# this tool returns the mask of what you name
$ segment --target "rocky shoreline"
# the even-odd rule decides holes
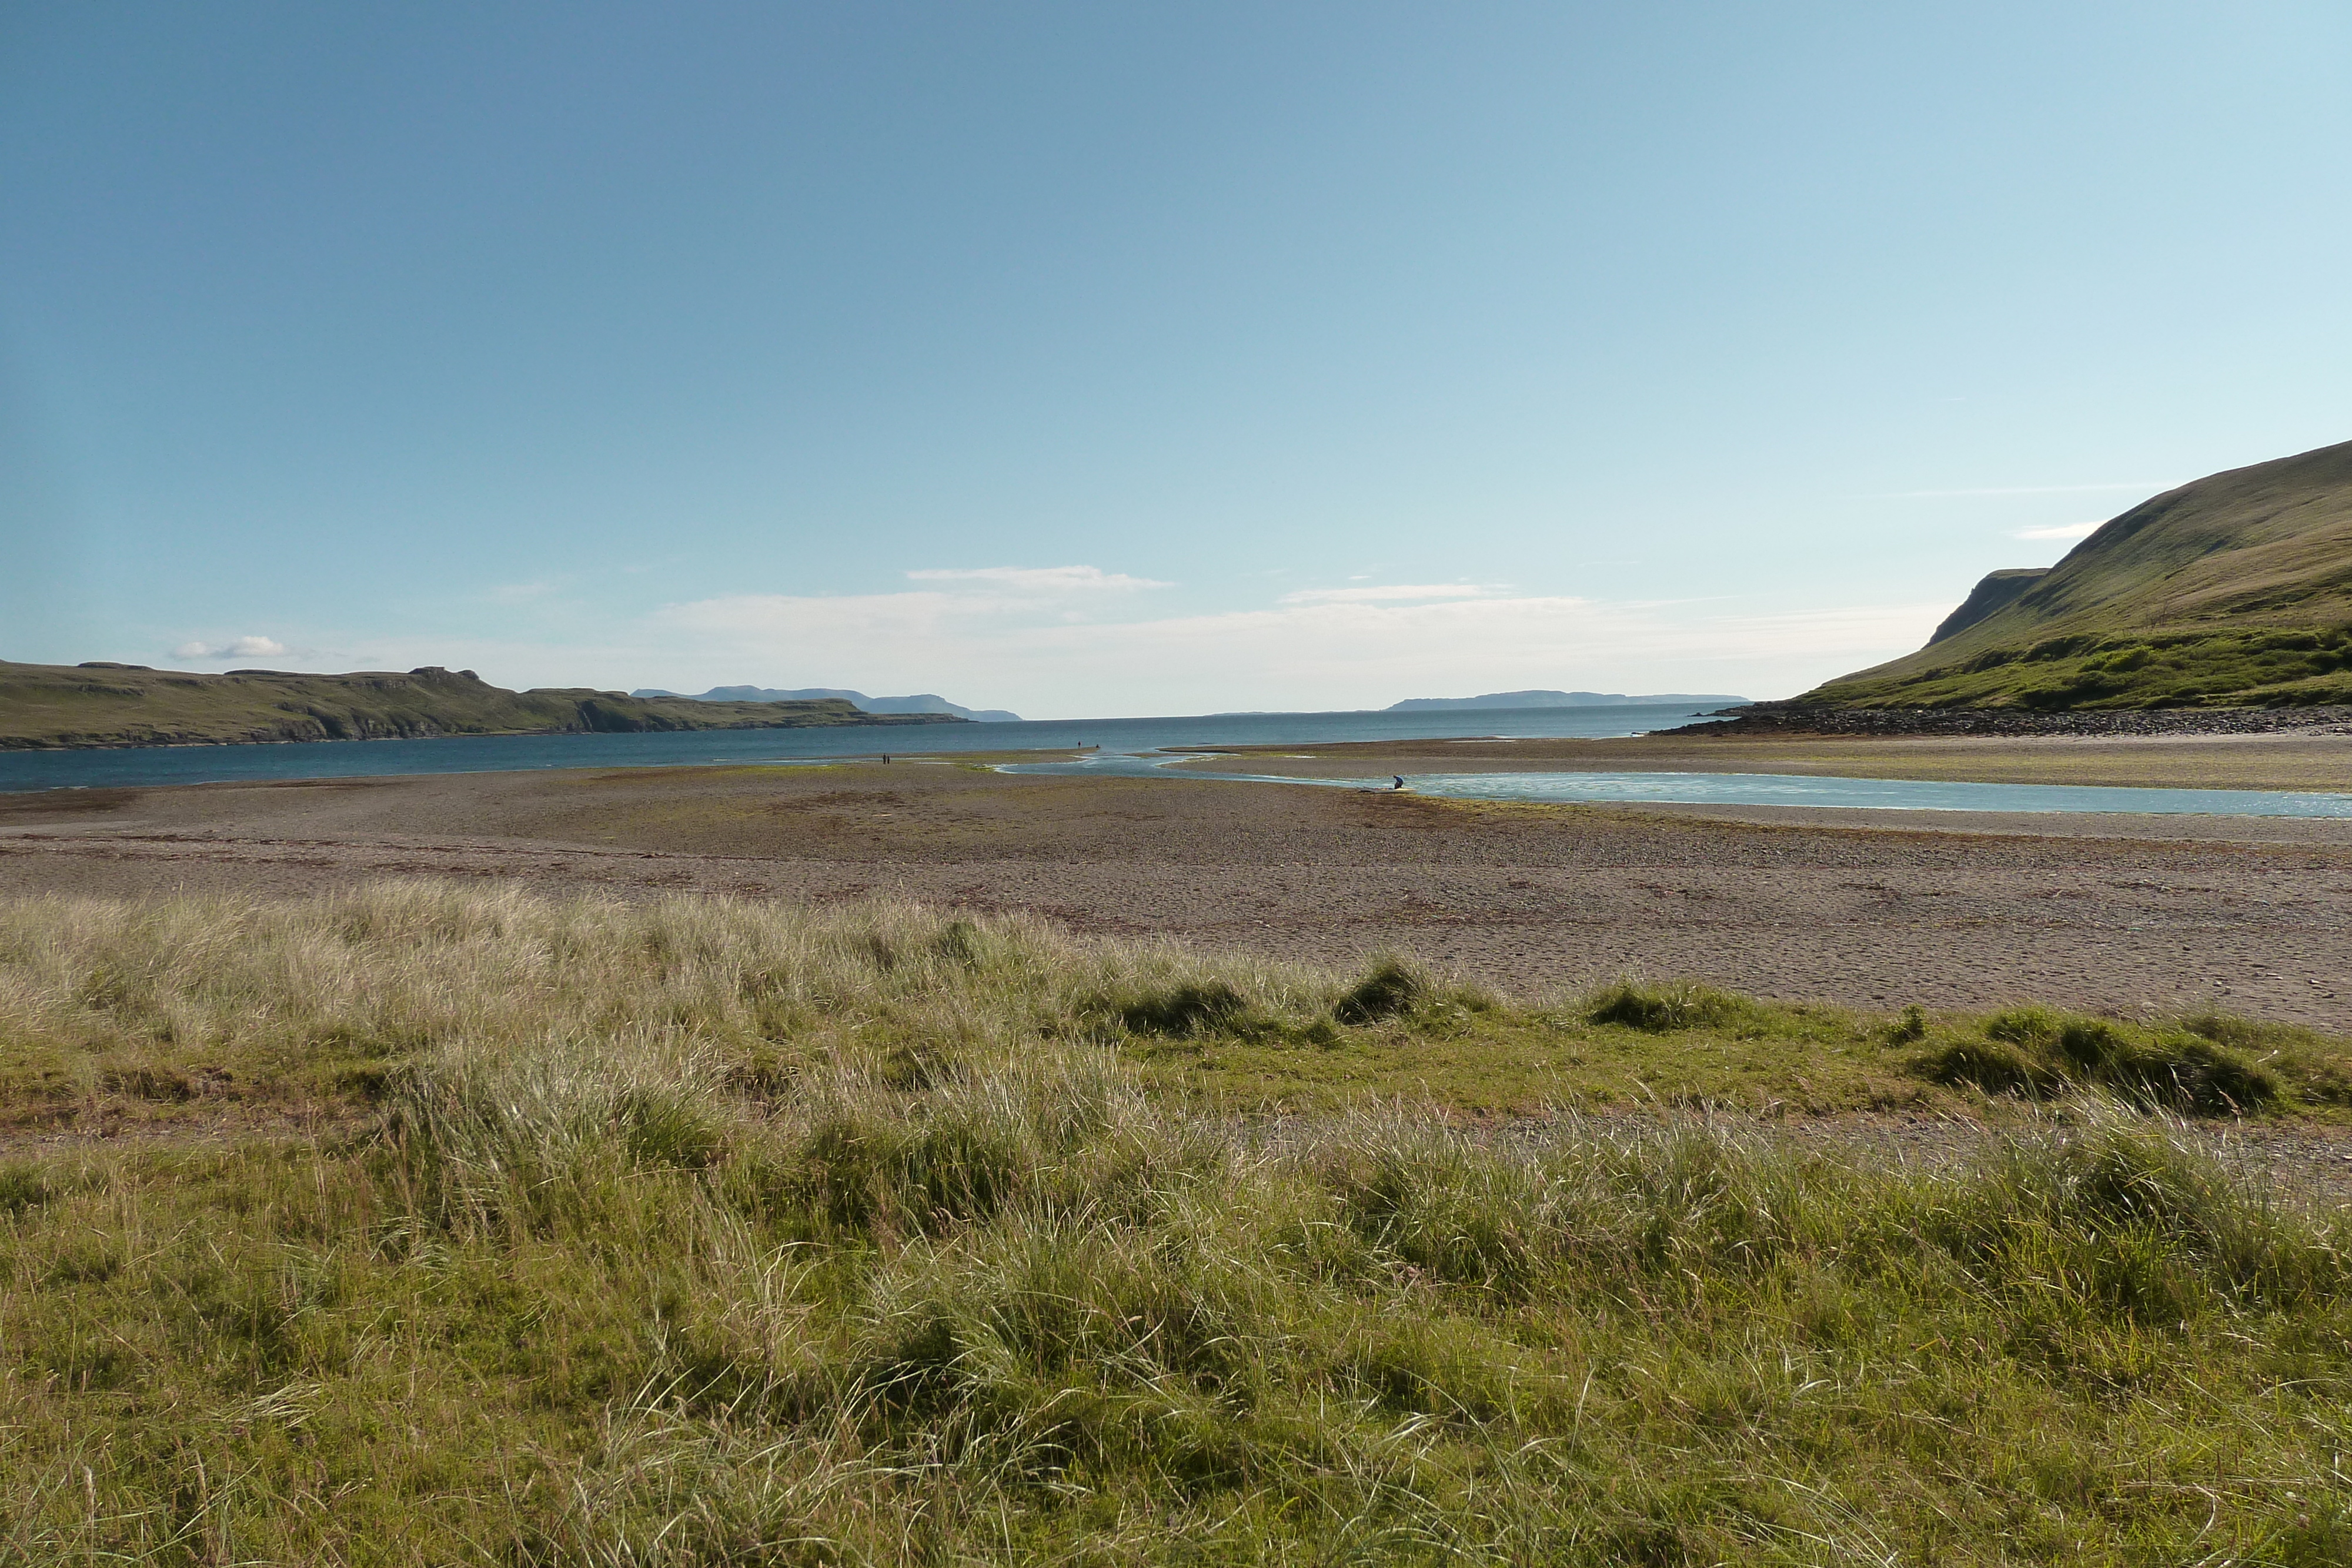
[[[2034,713],[2010,709],[1834,708],[1783,703],[1761,703],[1727,711],[1720,717],[1660,733],[1691,737],[1819,735],[1865,737],[2126,737],[2352,733],[2352,706],[2272,708],[2243,707]]]

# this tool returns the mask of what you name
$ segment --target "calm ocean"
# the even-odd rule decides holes
[[[0,791],[580,768],[648,767],[815,760],[826,758],[1099,747],[1106,753],[1130,754],[1170,746],[1286,745],[1460,737],[1596,737],[1637,734],[1691,722],[1704,715],[1687,706],[1630,706],[1436,712],[1260,714],[812,729],[740,730],[658,734],[509,736],[51,751],[0,751]]]

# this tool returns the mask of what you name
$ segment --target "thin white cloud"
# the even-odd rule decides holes
[[[1605,601],[1460,583],[1313,590],[1278,597],[1272,584],[1254,608],[1186,615],[1138,615],[1146,599],[1092,585],[1146,581],[1093,568],[1046,569],[1045,582],[1087,584],[1062,594],[1024,586],[1030,569],[924,571],[905,590],[854,595],[727,594],[669,605],[573,636],[534,637],[511,625],[499,639],[404,639],[338,652],[376,669],[434,664],[478,668],[497,684],[702,689],[712,685],[841,686],[874,692],[935,691],[975,706],[1009,707],[1035,718],[1237,710],[1382,707],[1405,695],[1536,688],[1735,693],[1782,696],[1916,649],[1950,609],[1948,602],[1830,606],[1753,614],[1756,598]]]
[[[1131,591],[1175,586],[1171,583],[1118,573],[1107,573],[1091,564],[1045,568],[924,569],[906,572],[907,579],[921,581],[964,581],[1031,593],[1058,593]]]
[[[2168,487],[2160,482],[2141,481],[2080,485],[1926,489],[1863,496],[1860,499],[1902,499],[2054,495],[2126,491],[2151,494]]]
[[[267,636],[247,635],[218,643],[192,641],[178,645],[173,649],[173,656],[184,659],[269,656],[283,654],[288,651],[285,645]]]
[[[485,595],[495,602],[513,604],[528,603],[546,599],[559,592],[559,585],[553,581],[535,580],[492,586]]]
[[[1481,597],[1489,591],[1478,585],[1458,584],[1394,585],[1372,587],[1301,590],[1283,595],[1279,602],[1288,605],[1343,603],[1395,602]]]
[[[631,637],[648,673],[628,678],[678,688],[730,682],[958,691],[957,701],[1012,707],[1033,716],[1200,712],[1230,707],[1376,707],[1416,692],[1549,686],[1612,690],[1696,690],[1780,695],[1916,648],[1950,606],[1940,602],[1741,616],[1715,602],[1622,603],[1559,596],[1481,597],[1449,584],[1444,599],[1280,601],[1265,609],[1159,619],[1072,622],[1036,601],[931,591],[856,596],[732,595],[666,607]]]
[[[2015,532],[2012,537],[2025,540],[2077,540],[2087,537],[2103,526],[2103,522],[2095,520],[2071,524],[2026,528]]]

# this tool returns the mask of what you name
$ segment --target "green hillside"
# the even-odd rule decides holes
[[[59,666],[0,662],[0,748],[44,748],[433,737],[463,734],[627,732],[964,722],[944,715],[871,716],[839,699],[766,703],[713,703],[682,699],[646,699],[589,689],[537,689],[518,693],[488,685],[473,673],[428,666],[412,671],[315,674],[256,670],[205,674],[102,663]]]
[[[1920,652],[1828,683],[1798,700],[1851,707],[2023,707],[2039,709],[2305,705],[2352,702],[2352,442],[2202,478],[2150,499],[2110,520],[2048,571],[1991,573]]]

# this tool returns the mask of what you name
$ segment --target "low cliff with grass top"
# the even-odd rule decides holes
[[[2341,1563],[2352,1556],[2352,1230],[2331,1199],[2217,1162],[2202,1119],[2326,1124],[2345,1100],[2345,1041],[2214,1018],[2131,1023],[2040,1012],[1866,1017],[1665,985],[1511,1000],[1387,962],[1348,976],[1072,940],[1040,924],[882,905],[809,911],[716,900],[628,904],[405,885],[303,903],[40,901],[0,910],[0,1563]],[[1889,1159],[1830,1135],[1776,1132],[1792,1100],[1950,1118],[1940,1157]]]
[[[253,669],[210,674],[105,663],[59,666],[0,662],[0,748],[47,748],[390,738],[474,734],[602,733],[963,722],[947,715],[867,715],[845,700],[725,703],[637,698],[615,692],[543,688],[515,692],[489,685],[472,672],[427,667],[404,672],[310,674]]]
[[[2049,570],[1993,572],[1918,653],[1824,684],[1798,703],[1852,708],[1925,707],[2043,710],[2334,705],[2352,702],[2352,442],[2209,476],[2157,497],[2108,521]]]

